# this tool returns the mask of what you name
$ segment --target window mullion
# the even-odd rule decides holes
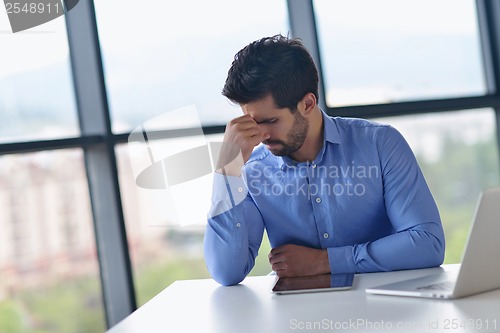
[[[112,326],[124,318],[136,308],[136,304],[121,201],[118,180],[113,135],[111,131],[109,111],[106,95],[100,50],[93,1],[80,1],[80,3],[66,15],[68,37],[80,126],[82,135],[99,135],[104,138],[104,142],[100,144],[89,145],[84,149],[86,166],[89,185],[100,269],[104,302],[106,311],[107,325]]]

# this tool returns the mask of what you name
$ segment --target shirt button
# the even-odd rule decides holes
[[[318,197],[318,199],[317,197],[315,201],[318,203],[322,203],[320,202],[322,201],[320,197]]]
[[[317,165],[314,163],[310,166],[313,168],[316,168]]]
[[[323,236],[326,240],[329,236],[329,234],[328,233],[324,233]]]
[[[239,224],[238,222],[236,225],[237,228],[240,228],[241,226],[240,222]]]
[[[243,192],[243,188],[242,187],[238,187],[237,190],[240,194],[241,193]]]

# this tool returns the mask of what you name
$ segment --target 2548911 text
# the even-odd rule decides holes
[[[7,14],[17,14],[21,13],[30,14],[41,14],[45,13],[48,14],[55,13],[59,13],[63,11],[62,6],[58,3],[53,4],[53,3],[34,2],[30,3],[19,3],[6,3],[5,5]]]

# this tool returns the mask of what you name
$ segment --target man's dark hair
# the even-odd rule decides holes
[[[297,104],[307,93],[312,92],[318,100],[318,71],[310,54],[299,39],[290,39],[281,35],[277,35],[257,40],[248,45],[236,54],[224,86],[222,94],[234,103],[245,104],[259,100],[271,94],[278,108],[289,108],[292,112],[296,110]]]

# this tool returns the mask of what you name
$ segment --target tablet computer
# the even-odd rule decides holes
[[[346,290],[351,288],[353,283],[354,274],[349,273],[347,274],[325,274],[313,276],[293,277],[287,277],[279,278],[272,289],[272,292],[278,294],[292,294],[299,293],[320,292],[331,291]]]

